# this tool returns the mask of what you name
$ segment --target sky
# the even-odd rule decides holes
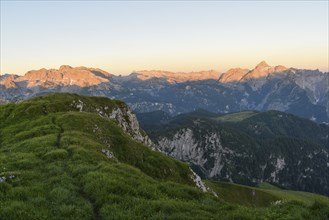
[[[57,68],[64,64],[72,66],[82,66],[100,68],[113,74],[128,74],[135,70],[151,70],[155,69],[173,71],[197,71],[213,69],[222,72],[233,67],[252,68],[265,59],[268,64],[329,71],[328,1],[5,1],[1,0],[1,74],[8,73],[21,75],[30,70],[45,68]]]

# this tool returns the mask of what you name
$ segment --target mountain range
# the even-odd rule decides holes
[[[264,111],[271,110],[277,110],[308,118],[320,123],[328,123],[329,117],[329,73],[324,73],[317,70],[308,70],[285,67],[281,65],[275,66],[270,66],[263,60],[253,69],[234,68],[222,73],[213,70],[197,72],[181,73],[154,70],[150,71],[137,71],[125,76],[117,76],[96,68],[62,66],[58,69],[44,69],[28,71],[24,76],[5,74],[0,77],[0,102],[5,103],[24,99],[48,93],[59,92],[67,92],[95,96],[104,96],[125,101],[135,112],[146,112],[161,110],[173,115],[189,112],[201,108],[218,113],[236,112],[250,110]]]

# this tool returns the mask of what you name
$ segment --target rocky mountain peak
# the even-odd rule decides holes
[[[254,69],[250,70],[249,69],[235,68],[230,69],[226,72],[222,74],[219,80],[220,82],[225,83],[235,82],[244,81],[248,79],[253,79],[262,78],[266,77],[271,74],[284,72],[289,69],[284,66],[280,65],[273,67],[269,65],[266,61],[263,61],[256,65]]]
[[[272,74],[282,73],[289,69],[282,65],[274,66],[274,67],[269,65],[264,61],[262,61],[252,70],[243,77],[242,80],[253,79],[265,78]]]
[[[62,72],[68,71],[73,69],[74,68],[68,65],[62,65],[61,67],[60,65],[59,71]]]
[[[261,69],[271,67],[265,62],[267,61],[262,61],[254,68],[257,69]]]

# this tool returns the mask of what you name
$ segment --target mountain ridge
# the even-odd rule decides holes
[[[143,80],[148,80],[154,78],[164,78],[170,83],[179,83],[188,81],[207,80],[212,79],[216,80],[220,77],[221,73],[214,70],[203,71],[195,72],[174,72],[158,70],[143,70],[133,72],[137,74],[137,78]]]
[[[272,66],[268,65],[266,61],[262,61],[253,68],[255,69],[249,69],[238,67],[228,69],[226,72],[220,72],[213,70],[209,70],[193,72],[175,72],[163,70],[147,70],[133,71],[129,76],[136,74],[138,79],[147,80],[154,78],[166,78],[169,83],[179,83],[189,81],[200,80],[219,79],[220,82],[224,83],[236,81],[239,81],[245,78],[247,79],[252,78],[258,78],[266,76],[270,74],[280,73],[288,70],[292,70],[297,68],[288,68],[282,65]],[[68,78],[73,80],[77,80],[77,76],[73,74],[80,71],[81,77],[87,77],[83,83],[74,83],[74,85],[87,86],[95,85],[108,81],[97,78],[97,76],[105,79],[111,76],[111,74],[98,68],[89,68],[81,66],[79,67],[72,67],[68,65],[62,65],[57,69],[48,69],[42,68],[38,70],[31,70],[20,76],[13,74],[4,74],[7,75],[18,76],[11,80],[12,81],[18,80],[18,82],[26,80],[32,81],[39,80],[57,81],[61,82],[62,81],[58,79]],[[96,79],[91,78],[91,71],[96,71],[100,73],[94,74]],[[66,82],[62,82],[64,86],[69,84]],[[8,85],[1,81],[4,86]],[[230,75],[233,79],[228,79]],[[67,74],[61,76],[59,74]],[[99,76],[101,73],[104,76]],[[31,83],[30,87],[33,87]]]
[[[2,86],[3,84],[6,88],[17,87],[16,83],[27,81],[27,87],[44,86],[54,86],[58,85],[62,86],[75,85],[84,87],[97,85],[105,82],[109,82],[108,78],[112,75],[107,72],[97,68],[77,67],[74,68],[68,65],[63,65],[58,69],[47,69],[43,68],[38,70],[32,70],[21,76],[15,75],[10,75],[0,82]]]
[[[44,70],[32,71],[24,76],[8,75],[0,76],[0,104],[20,100],[48,93],[61,92],[77,93],[82,95],[105,96],[110,98],[124,100],[135,112],[146,112],[158,110],[162,110],[172,115],[189,112],[199,108],[204,108],[209,111],[221,113],[254,110],[260,111],[277,110],[295,114],[322,123],[329,123],[329,73],[324,73],[317,70],[304,70],[279,66],[270,67],[266,62],[261,62],[252,70],[237,68],[228,70],[225,74],[214,71],[183,73],[178,74],[166,71],[158,71],[152,76],[152,71],[136,72],[126,76],[116,76],[95,68],[62,66],[57,70]],[[92,81],[88,82],[89,77]],[[202,73],[211,73],[209,75]]]
[[[276,111],[260,112],[243,112],[224,114],[209,113],[203,110],[199,110],[194,112],[183,114],[169,118],[164,114],[158,113],[141,113],[137,115],[142,127],[160,150],[175,158],[189,163],[199,175],[207,179],[222,180],[243,184],[252,185],[262,182],[268,182],[286,187],[290,189],[310,191],[316,191],[325,195],[329,195],[329,190],[327,186],[329,182],[329,140],[328,136],[329,126],[325,125],[319,125],[309,120],[285,113]]]

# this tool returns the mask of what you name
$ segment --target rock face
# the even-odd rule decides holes
[[[119,108],[113,109],[110,115],[102,115],[100,112],[100,115],[116,120],[125,132],[131,136],[134,139],[148,146],[153,146],[153,144],[146,134],[142,134],[141,130],[140,129],[138,121],[136,117],[128,107],[124,108]]]
[[[202,139],[197,140],[193,132],[190,128],[182,129],[178,131],[170,138],[162,137],[157,143],[157,145],[160,150],[177,159],[191,163],[198,166],[199,169],[203,170],[207,178],[219,177],[225,162],[224,160],[232,151],[229,149],[223,147],[220,141],[220,136],[218,132],[206,132]]]
[[[25,76],[5,75],[0,77],[0,103],[5,103],[53,92],[65,92],[96,96],[105,96],[110,98],[123,100],[136,112],[148,112],[158,110],[164,111],[172,115],[188,112],[201,108],[214,112],[223,113],[251,110],[265,111],[270,110],[277,110],[291,113],[314,120],[320,123],[329,123],[329,73],[323,73],[317,70],[304,70],[279,66],[270,66],[264,60],[251,70],[239,68],[230,69],[225,73],[210,71],[186,73],[176,73],[164,71],[138,71],[127,76],[113,76],[102,70],[92,68],[63,66],[56,70],[48,70],[44,69],[28,72]]]
[[[224,83],[237,82],[241,80],[250,70],[249,69],[233,68],[231,69],[230,69],[226,72],[221,75],[219,79],[220,82]]]

